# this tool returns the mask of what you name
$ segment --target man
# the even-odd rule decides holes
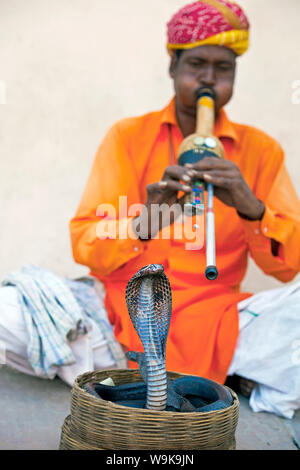
[[[223,109],[230,99],[233,93],[237,57],[245,52],[248,46],[249,24],[245,14],[239,6],[226,0],[206,0],[195,2],[179,10],[168,24],[168,50],[171,56],[170,75],[174,82],[175,96],[163,110],[135,118],[125,119],[112,126],[99,147],[88,182],[76,214],[70,224],[74,261],[89,267],[92,275],[104,283],[106,294],[105,305],[117,339],[128,350],[142,350],[142,346],[130,320],[125,301],[125,289],[128,281],[140,267],[153,263],[163,264],[172,287],[173,309],[166,351],[166,369],[203,376],[224,384],[234,355],[239,334],[239,305],[253,294],[240,292],[240,285],[245,275],[249,253],[263,272],[285,282],[291,281],[300,270],[300,204],[285,167],[283,150],[275,140],[257,129],[231,122]],[[214,282],[205,278],[205,249],[186,250],[186,236],[174,237],[175,226],[180,222],[172,220],[171,227],[166,227],[162,220],[153,220],[150,209],[155,204],[182,204],[184,195],[190,193],[193,180],[202,180],[214,184],[216,253],[219,276]],[[182,139],[196,131],[196,90],[203,86],[211,87],[216,93],[214,134],[221,140],[225,150],[225,159],[207,158],[191,166],[179,166],[176,159]],[[126,213],[120,203],[120,197],[125,196],[128,209],[137,203],[143,205],[139,214]],[[115,208],[117,216],[107,216],[100,210],[103,204],[109,204]],[[169,238],[161,236],[167,228],[171,234]],[[125,231],[128,237],[118,236]]]

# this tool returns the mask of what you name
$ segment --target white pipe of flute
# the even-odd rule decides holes
[[[207,268],[206,277],[212,280],[216,278],[218,274],[216,267],[215,244],[215,222],[213,204],[213,186],[210,182],[207,185],[207,197],[206,220],[206,260]]]

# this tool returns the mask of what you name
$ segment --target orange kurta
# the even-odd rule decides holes
[[[283,150],[275,140],[255,128],[230,122],[224,110],[220,112],[214,132],[224,145],[226,158],[237,164],[249,186],[257,197],[265,203],[266,211],[262,221],[248,221],[239,217],[235,209],[214,198],[216,248],[216,262],[219,273],[217,280],[207,281],[204,274],[206,265],[205,248],[191,251],[186,249],[186,239],[156,239],[146,242],[136,239],[131,228],[132,214],[119,205],[119,196],[127,196],[127,208],[146,201],[146,185],[160,181],[166,167],[171,164],[168,125],[171,125],[171,134],[176,156],[183,137],[176,121],[174,98],[163,110],[139,117],[125,119],[112,126],[98,149],[89,178],[76,214],[70,223],[71,239],[75,262],[88,266],[92,275],[104,282],[106,290],[106,307],[117,338],[127,349],[143,351],[142,346],[130,320],[125,301],[125,290],[127,282],[141,267],[153,263],[163,264],[172,287],[173,309],[166,350],[166,366],[168,370],[199,375],[223,383],[234,352],[238,333],[238,316],[237,303],[253,294],[240,292],[240,285],[245,275],[249,254],[264,272],[284,282],[291,281],[300,270],[300,203],[285,167]],[[116,214],[110,213],[108,218],[96,212],[99,204],[111,204],[116,210]],[[119,239],[113,235],[116,225],[118,230],[128,229],[132,237]],[[277,256],[272,255],[271,238],[280,244]],[[97,235],[101,227],[107,232],[107,239],[99,239]]]

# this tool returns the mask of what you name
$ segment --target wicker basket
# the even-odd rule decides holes
[[[234,400],[232,405],[226,409],[201,413],[197,412],[181,413],[134,408],[118,405],[109,401],[99,399],[91,395],[80,387],[87,382],[99,382],[108,377],[112,378],[116,385],[133,382],[142,381],[141,376],[138,370],[117,370],[96,371],[78,376],[72,389],[71,408],[71,415],[67,416],[63,424],[60,443],[60,450],[119,450],[123,449],[140,450],[150,450],[154,449],[169,450],[196,450],[200,449],[215,450],[235,450],[235,432],[238,420],[239,408],[238,396],[229,388]],[[171,380],[183,376],[183,374],[168,371],[168,376]]]

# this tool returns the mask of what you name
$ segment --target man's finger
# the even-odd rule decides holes
[[[232,179],[224,177],[225,176],[217,176],[213,174],[209,173],[204,173],[203,176],[204,181],[205,181],[219,187],[227,189],[231,187],[232,187]]]
[[[192,190],[191,186],[186,185],[181,183],[174,180],[166,180],[147,185],[147,190],[148,194],[153,194],[158,192],[162,193],[175,192],[182,191],[186,193],[190,192]]]
[[[179,181],[181,180],[186,182],[190,182],[194,174],[194,170],[177,165],[172,165],[174,166],[167,167],[163,176],[162,180],[165,181],[171,179]]]
[[[233,169],[234,165],[233,162],[219,158],[213,157],[205,157],[205,158],[194,164],[194,169],[200,171],[212,169],[222,169],[226,170],[229,169]]]
[[[157,184],[160,185],[160,183],[167,183],[163,185],[163,190],[167,192],[168,190],[174,192],[182,191],[187,193],[191,191],[192,190],[191,186],[185,185],[187,184],[182,184],[179,182],[172,180],[168,180],[164,181]]]
[[[208,169],[201,171],[195,171],[195,176],[194,174],[193,180],[203,180],[203,176],[205,173],[214,176],[222,176],[236,180],[237,178],[237,174],[234,172],[230,168],[226,170],[222,169]]]

